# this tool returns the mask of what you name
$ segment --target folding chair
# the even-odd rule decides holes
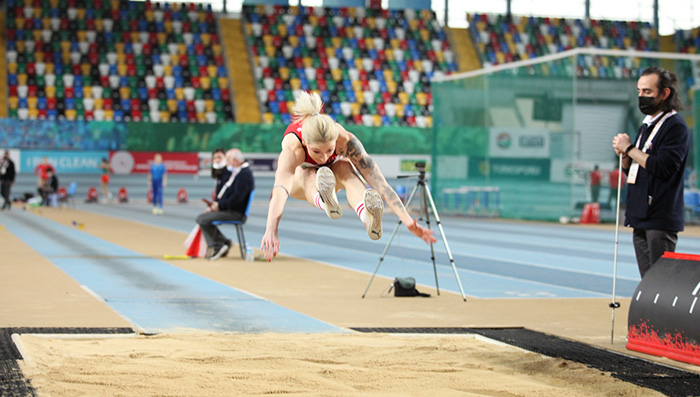
[[[77,187],[77,183],[75,182],[71,182],[67,190],[65,195],[59,197],[59,203],[63,204],[64,203],[70,204],[72,207],[76,207],[75,206],[74,198],[76,193]]]

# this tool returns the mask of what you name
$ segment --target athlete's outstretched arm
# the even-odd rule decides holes
[[[336,150],[340,155],[347,157],[370,185],[379,192],[382,197],[387,204],[412,233],[423,240],[428,243],[437,241],[432,230],[423,227],[417,224],[417,219],[411,218],[400,199],[392,187],[388,183],[377,165],[365,150],[358,138],[338,124],[335,124],[339,131],[339,138]]]
[[[289,193],[292,189],[295,170],[299,162],[295,153],[294,146],[291,141],[285,138],[283,141],[283,148],[278,158],[278,166],[275,174],[275,178],[270,201],[265,232],[261,242],[260,248],[263,252],[266,259],[270,261],[277,255],[280,249],[280,244],[278,234],[279,225]]]

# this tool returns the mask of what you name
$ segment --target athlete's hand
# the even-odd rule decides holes
[[[423,240],[427,243],[436,243],[437,239],[434,236],[434,231],[430,229],[422,227],[417,223],[417,219],[413,219],[412,223],[406,225],[410,232]]]
[[[265,259],[269,262],[278,254],[280,247],[280,242],[277,233],[273,233],[272,231],[266,230],[266,231],[261,241],[260,247],[261,251],[263,251]]]

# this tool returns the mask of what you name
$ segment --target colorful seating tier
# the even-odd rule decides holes
[[[232,121],[231,94],[215,17],[210,6],[180,3],[162,3],[119,0],[8,0],[7,5],[7,54],[9,98],[9,115],[21,119],[45,119],[180,122],[215,122]]]
[[[305,90],[318,92],[325,103],[325,112],[341,123],[375,126],[388,125],[404,125],[426,127],[432,126],[432,99],[430,83],[432,77],[452,73],[458,69],[444,31],[431,11],[397,11],[356,8],[289,7],[283,6],[246,6],[243,11],[248,47],[253,55],[259,100],[263,107],[265,123],[288,123],[296,91]]]
[[[476,14],[469,17],[470,30],[485,67],[552,54],[578,47],[588,47],[608,49],[633,49],[643,51],[658,51],[659,46],[656,33],[647,22],[634,22],[551,18],[541,17],[515,17],[507,18],[502,15]],[[539,71],[545,75],[570,75],[575,72],[579,77],[612,78],[636,77],[639,69],[646,66],[645,61],[633,61],[626,59],[602,56],[589,56],[579,55],[572,66],[565,61],[560,69],[555,66]]]

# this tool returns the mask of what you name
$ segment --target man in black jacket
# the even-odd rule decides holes
[[[9,210],[11,207],[11,201],[10,197],[11,187],[14,182],[16,173],[14,163],[10,158],[9,151],[5,150],[3,158],[0,161],[0,192],[4,200],[4,203],[1,210]]]
[[[633,243],[640,273],[642,277],[665,251],[674,252],[676,246],[678,233],[684,229],[684,171],[689,150],[690,137],[687,125],[677,112],[682,106],[678,93],[679,87],[677,76],[673,73],[658,67],[651,67],[644,70],[637,83],[639,108],[646,116],[635,140],[631,140],[627,134],[619,134],[614,137],[613,144],[616,154],[623,156],[623,168],[627,176],[627,184],[625,225],[633,227]]]
[[[196,218],[212,254],[208,259],[215,260],[227,254],[231,243],[212,222],[224,220],[240,220],[245,221],[245,212],[251,193],[255,187],[253,174],[241,151],[237,149],[231,149],[226,154],[227,167],[230,172],[230,176],[219,190],[215,199],[204,212]]]

